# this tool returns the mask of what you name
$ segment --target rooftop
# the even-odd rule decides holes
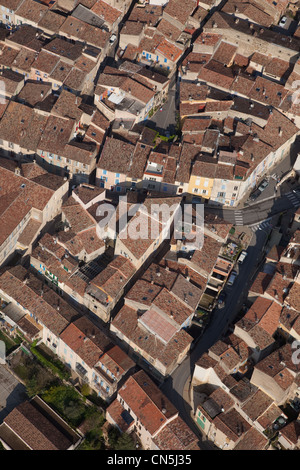
[[[38,396],[29,401],[26,401],[14,408],[6,418],[0,428],[0,435],[9,446],[11,443],[14,450],[24,450],[24,445],[27,450],[67,450],[73,445],[80,441],[80,436],[76,433],[44,402]],[[13,435],[8,433],[8,428],[12,431]]]

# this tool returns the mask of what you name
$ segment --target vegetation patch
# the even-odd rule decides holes
[[[61,384],[50,387],[41,394],[41,398],[50,406],[72,426],[77,428],[84,420],[88,411],[88,407],[84,402],[81,396],[72,386]]]
[[[68,380],[70,377],[70,373],[64,364],[56,358],[51,356],[45,349],[40,347],[36,345],[36,341],[31,345],[30,349],[33,355],[37,358],[40,363],[51,370],[54,374],[59,376],[62,379]]]
[[[0,340],[4,342],[5,344],[6,352],[6,356],[7,356],[17,348],[22,341],[22,339],[18,336],[15,338],[10,337],[7,335],[1,330],[0,331]]]

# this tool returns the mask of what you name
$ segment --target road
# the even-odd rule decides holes
[[[176,74],[174,74],[171,79],[168,94],[167,100],[162,107],[161,106],[162,111],[158,110],[151,119],[147,120],[146,125],[147,127],[154,128],[162,135],[171,136],[175,134],[176,130],[176,119],[177,99],[178,89],[176,81]]]
[[[196,434],[199,438],[200,448],[204,450],[211,450],[215,449],[213,443],[202,439],[201,433],[191,416],[191,405],[185,401],[188,386],[193,374],[195,364],[202,354],[206,352],[228,330],[228,326],[235,319],[247,297],[248,291],[254,277],[261,263],[263,256],[264,248],[268,235],[268,231],[258,231],[253,236],[248,249],[248,255],[244,262],[239,268],[239,274],[233,286],[227,290],[227,298],[225,306],[223,308],[215,310],[209,325],[194,347],[191,353],[166,381],[162,384],[161,389],[178,410],[181,417]]]
[[[206,213],[212,213],[217,215],[226,221],[238,225],[251,225],[256,224],[282,212],[292,209],[297,209],[300,205],[300,192],[299,185],[296,189],[297,193],[295,193],[291,190],[281,196],[268,198],[261,201],[249,204],[249,206],[239,209],[226,208],[222,207],[206,205],[205,210]]]
[[[195,364],[206,351],[223,336],[240,311],[247,298],[249,288],[264,258],[264,249],[271,227],[266,224],[264,229],[254,232],[247,251],[248,255],[243,264],[238,267],[239,274],[233,286],[227,289],[227,299],[224,307],[213,312],[211,321],[204,333],[196,343],[191,353],[166,381],[161,385],[161,389],[178,410],[180,415],[199,438],[200,450],[215,450],[216,448],[212,442],[204,439],[200,430],[191,416],[191,407],[188,395],[189,387],[194,371]],[[298,187],[298,194],[290,191],[280,197],[271,197],[238,210],[220,207],[205,205],[205,211],[216,214],[231,223],[236,224],[238,215],[239,225],[246,226],[262,223],[267,219],[277,219],[280,213],[300,207],[300,191]]]

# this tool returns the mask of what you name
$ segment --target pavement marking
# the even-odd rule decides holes
[[[240,225],[243,226],[243,212],[241,211],[235,211],[234,215],[235,219],[235,223],[236,225]]]
[[[293,206],[297,207],[300,203],[300,200],[297,194],[290,192],[291,193],[286,193],[287,198],[288,198],[293,205]]]
[[[255,233],[257,230],[261,229],[265,229],[270,227],[270,223],[268,222],[272,219],[270,218],[269,218],[262,222],[257,222],[259,223],[249,225],[250,229]]]

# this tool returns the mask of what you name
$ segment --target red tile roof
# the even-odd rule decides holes
[[[134,415],[138,418],[144,428],[152,435],[154,434],[167,423],[170,418],[175,417],[178,413],[176,409],[163,394],[150,378],[144,371],[140,371],[131,377],[130,377],[119,391],[119,395],[129,407]]]

